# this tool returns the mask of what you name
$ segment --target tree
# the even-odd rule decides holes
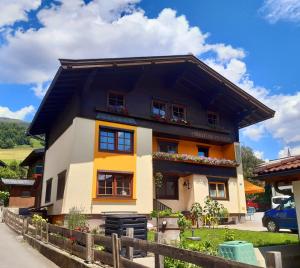
[[[243,168],[243,172],[244,178],[253,182],[252,177],[253,179],[254,174],[255,173],[253,173],[256,166],[264,162],[264,161],[260,159],[255,156],[253,151],[250,147],[244,146],[242,146],[241,149],[242,160]]]
[[[15,179],[19,178],[18,174],[16,172],[12,170],[8,167],[0,167],[0,178],[13,179]]]

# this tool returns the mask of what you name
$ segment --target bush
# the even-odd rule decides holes
[[[191,211],[192,219],[196,222],[197,226],[198,229],[199,227],[199,220],[203,215],[203,210],[201,205],[199,204],[201,203],[196,202],[192,204]]]
[[[79,209],[75,207],[74,207],[69,210],[69,213],[66,218],[67,218],[68,229],[75,230],[84,232],[88,232],[89,230],[87,224],[87,216],[84,214],[82,209]]]
[[[186,218],[183,214],[179,214],[179,216],[177,222],[178,226],[180,230],[180,233],[183,234],[186,230],[191,228],[192,224],[192,222]]]
[[[34,214],[32,218],[32,223],[37,226],[39,226],[44,223],[47,223],[47,219],[44,219],[41,215],[37,214]]]
[[[0,203],[3,203],[4,206],[8,206],[9,200],[9,194],[10,196],[9,192],[5,191],[0,191]]]
[[[230,230],[227,226],[225,229],[225,232],[224,241],[234,241],[235,239],[235,235],[234,231]]]

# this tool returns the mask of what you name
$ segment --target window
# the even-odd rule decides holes
[[[186,119],[185,112],[185,108],[182,106],[176,105],[172,105],[172,118],[177,121],[185,121]]]
[[[212,181],[214,182],[209,182],[209,196],[213,199],[224,199],[224,200],[229,198],[228,195],[228,190],[227,192],[228,185],[227,187],[227,182],[223,182]]]
[[[208,147],[204,147],[198,146],[198,156],[203,157],[208,157],[209,155],[209,149]]]
[[[25,197],[31,197],[31,192],[29,191],[22,191],[21,193],[21,197],[27,198]]]
[[[51,201],[51,197],[52,185],[52,178],[51,178],[47,180],[46,185],[45,201],[45,203],[47,203]]]
[[[218,119],[219,121],[218,114],[214,112],[208,112],[207,115],[208,124],[211,126],[217,126],[218,124]]]
[[[117,110],[123,110],[125,107],[125,102],[124,95],[119,93],[109,93],[108,96],[108,106]]]
[[[104,128],[100,128],[99,150],[102,151],[117,152],[128,153],[132,153],[133,151],[133,132],[129,131],[125,131],[121,130]]]
[[[59,200],[63,198],[64,194],[65,186],[66,170],[58,174],[57,191],[57,197],[56,195],[57,200]]]
[[[160,118],[166,118],[166,103],[159,101],[153,101],[152,106],[152,112],[153,116],[156,116]]]
[[[178,200],[178,177],[164,177],[162,187],[158,188],[157,187],[158,198],[161,199],[169,199]]]
[[[37,164],[35,167],[35,174],[43,174],[43,165],[41,164]]]
[[[98,196],[117,197],[131,197],[132,195],[132,179],[133,175],[131,174],[123,174],[113,173],[99,172],[98,175],[98,185],[97,194]]]
[[[168,153],[172,153],[174,154],[178,152],[178,143],[173,142],[159,141],[159,151],[162,152]]]

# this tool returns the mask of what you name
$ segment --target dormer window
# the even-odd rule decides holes
[[[184,121],[185,123],[186,119],[186,114],[185,107],[180,105],[172,105],[172,120],[177,121],[175,122],[180,122]]]
[[[125,99],[124,95],[120,93],[110,92],[108,95],[108,105],[109,109],[111,109],[117,112],[124,112],[125,108]]]
[[[219,121],[219,117],[217,113],[213,112],[208,112],[207,115],[208,124],[213,127],[216,127],[218,125]]]
[[[155,117],[162,118],[160,119],[165,119],[166,117],[167,106],[166,103],[165,103],[161,101],[153,101],[152,104],[152,115]]]

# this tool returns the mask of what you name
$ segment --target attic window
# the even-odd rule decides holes
[[[219,117],[217,113],[213,112],[208,111],[210,112],[207,113],[207,117],[208,123],[209,125],[214,127],[218,125],[219,119]]]
[[[186,119],[186,114],[185,107],[180,105],[172,105],[172,119],[176,121],[185,121]]]
[[[109,108],[115,110],[113,111],[117,111],[121,112],[124,111],[125,107],[125,99],[124,95],[120,93],[110,92],[108,95],[108,106]]]

